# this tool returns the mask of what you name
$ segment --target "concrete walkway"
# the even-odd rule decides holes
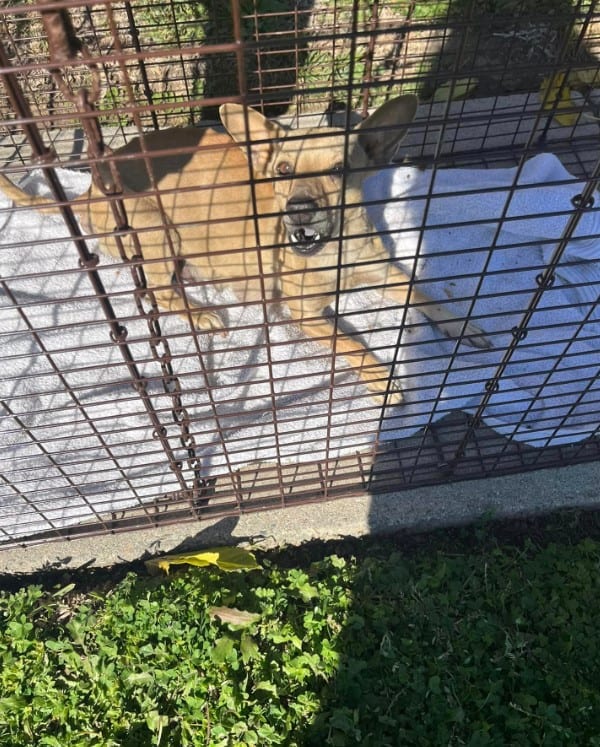
[[[600,508],[600,463],[595,462],[576,466],[542,470],[516,475],[446,484],[372,496],[367,495],[278,510],[271,510],[196,524],[192,523],[68,541],[51,542],[30,547],[0,551],[0,571],[6,573],[29,573],[50,568],[76,568],[85,565],[108,566],[121,562],[130,562],[151,554],[226,544],[251,544],[260,548],[299,544],[314,539],[329,540],[349,536],[356,537],[400,531],[421,531],[448,526],[458,526],[484,519],[516,517],[572,508]]]

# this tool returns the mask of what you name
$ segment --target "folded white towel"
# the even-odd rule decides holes
[[[357,330],[378,329],[364,337],[403,382],[406,404],[386,410],[385,420],[353,373],[340,361],[331,393],[331,359],[320,345],[300,337],[294,327],[273,316],[267,342],[261,305],[237,308],[232,294],[207,288],[194,291],[199,300],[232,305],[225,312],[230,330],[228,339],[201,336],[200,349],[208,383],[199,365],[197,349],[183,321],[173,316],[162,318],[205,475],[219,475],[256,461],[308,461],[368,449],[375,439],[404,438],[455,409],[474,413],[536,288],[536,276],[545,267],[572,212],[571,198],[584,188],[552,155],[530,159],[519,173],[516,169],[423,171],[406,166],[381,171],[366,182],[365,193],[375,225],[382,232],[392,255],[437,299],[454,299],[453,308],[472,317],[489,333],[495,348],[483,352],[444,338],[417,309],[410,309],[401,330],[402,311],[381,303],[374,292],[358,292],[340,298],[340,311]],[[0,329],[4,370],[0,383],[0,453],[7,482],[0,490],[0,539],[27,534],[144,502],[180,486],[167,463],[139,397],[135,393],[100,308],[60,218],[16,209],[0,194]],[[595,432],[600,420],[598,310],[600,235],[597,208],[585,212],[558,268],[556,282],[544,295],[484,414],[484,421],[506,436],[540,447],[577,441]],[[144,321],[128,320],[129,340],[177,456],[185,460],[156,363],[150,357]],[[135,315],[129,272],[104,257],[99,270],[119,317]],[[79,172],[59,171],[69,196],[86,190],[88,177]],[[43,178],[35,171],[24,185],[28,192],[43,191]],[[26,322],[14,302],[23,306]]]

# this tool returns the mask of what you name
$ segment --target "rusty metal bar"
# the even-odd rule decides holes
[[[148,393],[145,379],[140,373],[134,358],[126,341],[127,333],[126,329],[115,316],[112,306],[96,268],[98,263],[98,257],[89,251],[78,224],[61,185],[51,164],[55,160],[55,156],[44,144],[35,123],[23,126],[30,145],[37,162],[41,164],[46,178],[80,256],[80,266],[85,270],[97,296],[109,325],[111,339],[117,346],[131,377],[133,386],[137,391],[154,426],[155,437],[159,440],[179,481],[183,490],[187,490],[186,483],[177,467],[177,463],[168,440],[164,427],[157,416]],[[27,119],[33,119],[26,101],[22,95],[14,74],[9,72],[10,64],[3,44],[0,39],[0,66],[5,69],[0,74],[14,110],[20,116]],[[57,63],[73,52],[75,48],[59,46],[70,43],[70,33],[69,28],[62,33],[56,33],[56,29],[63,16],[54,16],[50,25],[56,36],[57,47],[51,47],[52,53],[58,56],[53,60]],[[92,150],[96,146],[95,158],[101,157],[103,148],[101,140],[88,144]],[[77,100],[87,108],[93,104],[85,93],[79,93]],[[100,138],[97,120],[85,120],[96,124],[88,128],[88,136],[95,133]],[[125,219],[120,228],[127,226]]]
[[[356,385],[356,375],[340,365],[313,376],[311,367],[331,358],[330,353],[289,344],[288,319],[275,317],[265,297],[253,316],[250,303],[223,303],[242,336],[227,351],[181,326],[162,329],[144,277],[143,231],[137,239],[124,212],[118,174],[132,157],[110,154],[112,130],[141,137],[140,163],[147,165],[150,194],[157,204],[157,227],[169,223],[151,167],[151,158],[184,155],[178,143],[150,155],[144,143],[144,129],[188,121],[199,106],[213,106],[232,99],[257,105],[261,110],[291,99],[301,125],[305,113],[340,97],[366,113],[373,103],[402,89],[419,90],[426,82],[429,98],[439,85],[472,76],[510,81],[513,63],[499,59],[468,67],[481,53],[486,39],[480,4],[473,1],[460,16],[453,10],[428,19],[415,12],[415,0],[400,4],[379,0],[367,6],[356,0],[334,0],[316,16],[299,6],[265,14],[258,3],[230,3],[231,28],[204,39],[200,20],[197,34],[189,34],[177,2],[167,2],[169,37],[155,39],[138,5],[97,1],[78,17],[82,1],[42,2],[0,8],[0,27],[4,32],[0,71],[7,93],[5,124],[13,143],[6,174],[23,172],[17,161],[39,163],[80,255],[81,267],[59,272],[90,277],[92,291],[77,297],[91,303],[98,299],[113,335],[98,346],[98,362],[84,356],[95,343],[66,342],[63,348],[53,347],[46,336],[60,325],[37,314],[42,305],[57,313],[67,297],[30,298],[19,284],[18,269],[5,274],[0,285],[20,330],[0,330],[0,343],[9,342],[23,329],[35,344],[27,352],[9,353],[23,364],[18,387],[2,401],[9,443],[0,445],[1,509],[10,512],[12,497],[25,513],[21,537],[12,535],[0,524],[1,547],[96,534],[307,503],[330,498],[509,473],[599,459],[599,433],[569,446],[537,449],[501,437],[484,425],[495,385],[503,382],[514,351],[528,348],[522,338],[555,270],[600,172],[589,152],[598,137],[551,125],[553,112],[527,102],[516,108],[478,109],[470,99],[429,102],[429,117],[416,122],[411,154],[436,171],[449,166],[523,165],[526,158],[548,146],[587,177],[587,187],[562,236],[548,265],[539,266],[540,283],[521,295],[523,318],[492,379],[474,367],[469,382],[482,391],[474,416],[454,415],[437,420],[442,407],[423,380],[410,381],[410,390],[428,412],[426,427],[414,434],[399,411],[374,416],[370,396]],[[77,118],[91,146],[84,160],[98,179],[98,163],[112,163],[114,178],[92,199],[111,202],[117,235],[138,248],[101,268],[132,275],[136,306],[128,317],[116,317],[117,304],[130,290],[107,291],[87,239],[105,236],[82,234],[53,168],[59,164],[53,138]],[[532,76],[584,68],[584,30],[600,19],[594,5],[581,2],[572,10],[580,39],[559,38],[552,59],[530,64]],[[51,64],[19,50],[18,32],[13,40],[9,25],[27,14],[42,13],[51,49]],[[41,485],[31,478],[40,453],[78,503],[71,519],[63,521]],[[509,50],[519,51],[518,36],[545,19],[524,17],[518,6],[497,30]],[[221,60],[236,79],[235,91],[217,83],[203,96],[202,69],[207,60]],[[406,321],[406,311],[400,308],[379,352],[393,366],[401,358],[391,341]],[[28,392],[40,385],[46,418],[33,427],[27,414]],[[447,380],[455,355],[423,357],[429,373]],[[499,122],[514,124],[512,141],[495,146],[492,132]],[[161,98],[162,75],[176,79],[180,100]],[[28,269],[27,278],[52,281],[58,271],[51,265]],[[528,413],[515,397],[508,421],[517,429]],[[211,283],[175,275],[184,295]],[[297,391],[315,398],[319,406],[305,413],[294,398]],[[104,90],[114,83],[118,94],[114,108],[105,112]],[[14,251],[44,244],[42,236],[14,241]],[[353,453],[339,452],[339,443],[356,428]],[[94,384],[104,360],[111,371],[106,384]],[[456,251],[456,280],[468,277],[459,266],[467,251]],[[124,415],[112,421],[111,397],[116,397]],[[85,91],[69,90],[64,82],[83,78]],[[471,126],[486,130],[481,144],[468,132]],[[538,374],[541,370],[533,354],[523,360]],[[591,406],[588,426],[600,417],[599,408]],[[255,216],[256,251],[260,259],[261,238]],[[116,128],[98,125],[110,116],[119,121]],[[48,367],[54,375],[46,386],[40,377]],[[273,378],[286,365],[282,388]],[[319,78],[306,62],[323,64]],[[48,68],[54,76],[54,90],[48,94]],[[84,480],[89,471],[98,472],[92,486]],[[127,418],[139,408],[145,422]],[[72,423],[74,438],[69,439],[62,429]],[[506,208],[498,216],[500,224],[510,220]],[[11,453],[10,436],[23,453]],[[595,323],[590,312],[580,329]],[[434,48],[452,47],[445,57]],[[548,333],[561,336],[558,322]],[[33,529],[37,518],[48,530]],[[165,489],[164,475],[176,475]],[[137,330],[140,317],[149,330]],[[119,361],[109,355],[116,344]],[[9,218],[22,208],[3,211]],[[107,323],[93,318],[97,330]],[[282,85],[279,73],[291,73]],[[22,80],[31,71],[33,84]],[[277,26],[283,15],[291,22]],[[488,250],[496,250],[497,234]]]
[[[274,372],[271,348],[271,337],[269,327],[269,313],[261,248],[262,241],[259,225],[256,189],[250,150],[250,131],[246,113],[245,127],[247,134],[247,141],[246,145],[248,162],[250,166],[251,180],[251,196],[253,212],[253,222],[256,247],[256,255],[260,276],[262,301],[261,306],[267,358],[267,365],[269,373],[269,396],[277,457],[278,492],[282,499],[282,506],[285,488],[279,466],[281,451],[275,389],[274,388]],[[233,34],[236,45],[236,65],[240,97],[243,103],[247,103],[248,91],[246,76],[246,63],[245,59],[246,43],[243,33],[240,4],[235,0],[231,0],[230,4],[233,26]]]

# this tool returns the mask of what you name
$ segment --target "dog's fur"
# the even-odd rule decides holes
[[[478,326],[458,320],[445,306],[436,303],[414,288],[409,291],[409,278],[393,264],[361,205],[361,182],[369,170],[389,162],[416,111],[416,98],[404,95],[385,104],[348,135],[335,128],[286,130],[253,110],[232,103],[221,106],[220,114],[228,135],[213,129],[181,128],[147,133],[114,153],[124,192],[123,197],[130,225],[138,232],[147,280],[160,306],[188,317],[188,307],[172,283],[175,263],[183,261],[197,279],[230,286],[240,301],[283,299],[302,331],[331,347],[355,368],[373,395],[389,392],[388,402],[401,402],[401,391],[389,378],[389,371],[359,342],[334,327],[325,314],[340,290],[372,286],[399,304],[415,303],[450,336],[463,336],[471,345],[487,347],[488,343]],[[88,192],[72,202],[84,225],[101,238],[102,250],[119,257],[110,202],[95,185]],[[27,195],[0,174],[0,188],[19,205],[49,210],[49,200]],[[195,327],[226,334],[219,316],[211,310],[191,307]],[[185,154],[168,152],[174,148],[186,148]],[[108,179],[108,166],[102,165]]]

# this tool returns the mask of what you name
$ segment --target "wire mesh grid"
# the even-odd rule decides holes
[[[352,495],[598,460],[598,156],[600,15],[592,2],[564,0],[487,4],[474,1],[250,0],[228,4],[207,2],[73,2],[12,4],[0,9],[1,40],[0,147],[4,176],[38,200],[36,205],[0,189],[0,305],[2,345],[0,547],[177,522]],[[236,144],[219,124],[221,104],[248,105],[280,125],[258,131],[246,112]],[[350,128],[399,95],[420,98],[414,121],[369,120],[375,130]],[[283,149],[278,138],[317,155],[296,174],[270,161]],[[355,154],[399,139],[405,135],[390,164],[368,164]],[[447,338],[436,321],[434,307],[458,319]],[[489,349],[469,345],[469,322],[483,329]],[[261,170],[261,145],[272,170]]]

